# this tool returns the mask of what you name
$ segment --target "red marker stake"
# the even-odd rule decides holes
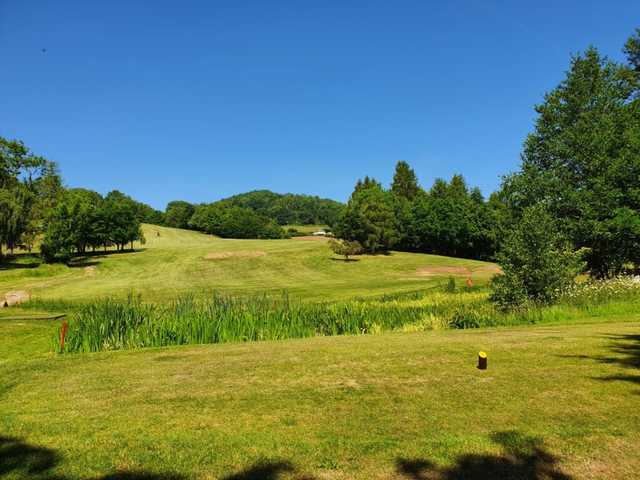
[[[68,329],[68,322],[65,320],[62,324],[60,334],[60,351],[62,352],[64,351],[65,339]]]

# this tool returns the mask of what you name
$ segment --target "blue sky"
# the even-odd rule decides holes
[[[621,45],[640,23],[639,1],[396,1],[101,1],[0,1],[0,136],[23,139],[35,152],[58,162],[67,185],[91,188],[103,193],[116,188],[161,209],[173,198],[202,203],[252,189],[266,188],[281,192],[308,193],[346,201],[357,178],[367,174],[389,183],[397,159],[409,161],[424,186],[430,186],[434,178],[460,173],[487,194],[499,187],[500,175],[516,169],[523,140],[532,127],[535,103],[562,79],[571,55],[592,44],[614,59],[622,59]]]

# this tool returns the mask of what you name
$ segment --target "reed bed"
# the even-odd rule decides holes
[[[523,324],[561,322],[592,316],[635,314],[640,300],[640,282],[617,279],[608,284],[585,285],[563,296],[558,304],[550,306],[532,306],[512,312],[500,312],[489,302],[487,289],[467,288],[453,292],[440,290],[330,303],[314,303],[291,301],[286,293],[279,297],[268,296],[238,297],[216,294],[204,298],[187,295],[167,304],[144,303],[138,296],[129,295],[127,299],[109,298],[75,306],[71,315],[63,349],[57,336],[54,348],[59,352],[89,352],[175,345],[257,341],[319,336],[364,334],[398,330],[411,331],[444,328],[472,328]]]

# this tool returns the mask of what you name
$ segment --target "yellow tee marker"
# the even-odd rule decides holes
[[[487,355],[484,351],[480,351],[478,355],[478,369],[482,370],[486,370],[487,368]]]

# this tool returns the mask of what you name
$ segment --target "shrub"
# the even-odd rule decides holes
[[[497,260],[504,273],[493,278],[492,286],[493,290],[491,299],[502,309],[520,308],[528,303],[550,304],[557,300],[561,293],[572,285],[576,276],[584,266],[581,260],[582,253],[571,250],[565,238],[560,233],[554,220],[542,205],[526,208],[523,214],[522,219],[505,242]]]
[[[456,284],[455,280],[453,276],[449,276],[448,279],[447,283],[444,290],[447,293],[454,293],[456,290]]]
[[[362,248],[361,244],[357,241],[353,241],[338,239],[329,239],[329,247],[335,254],[344,256],[345,260],[349,260],[349,257],[362,253]]]

